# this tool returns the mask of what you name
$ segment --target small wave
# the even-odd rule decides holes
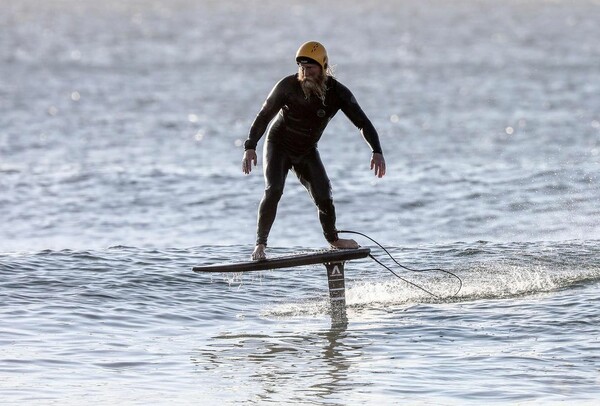
[[[367,278],[346,283],[346,308],[350,311],[373,310],[422,303],[437,304],[499,299],[507,299],[544,294],[577,288],[600,282],[600,267],[583,259],[580,244],[574,258],[569,259],[565,254],[566,249],[558,257],[554,250],[544,253],[541,249],[547,244],[535,244],[526,251],[520,251],[510,244],[510,248],[505,245],[487,243],[479,248],[464,247],[454,252],[456,259],[467,258],[470,262],[459,267],[455,266],[450,270],[462,278],[462,289],[457,294],[457,284],[454,278],[437,273],[417,273],[403,272],[400,276],[424,289],[420,289],[392,276],[379,280],[373,280],[374,269],[362,274]],[[308,317],[326,314],[330,311],[329,299],[325,296],[319,299],[275,304],[264,310],[262,315],[274,317]],[[506,248],[506,257],[502,258],[498,251],[500,247]],[[531,252],[538,252],[538,258],[531,258]]]
[[[290,317],[314,317],[321,316],[330,312],[330,304],[329,299],[322,298],[322,299],[302,301],[298,302],[282,303],[271,306],[262,311],[262,316],[267,317],[283,318]]]
[[[0,167],[0,174],[5,175],[12,175],[17,174],[22,172],[18,169],[14,168],[3,167],[5,168]]]

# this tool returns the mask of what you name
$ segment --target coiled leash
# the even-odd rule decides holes
[[[462,287],[463,283],[460,277],[449,271],[438,268],[416,269],[412,269],[401,264],[391,255],[389,251],[378,242],[364,233],[348,230],[338,230],[338,233],[355,234],[367,238],[378,246],[400,267],[411,272],[442,272],[450,275],[458,280],[459,284],[458,290],[451,296],[454,297],[459,293]],[[441,296],[435,294],[426,289],[425,288],[402,277],[380,261],[371,254],[368,256],[377,263],[386,269],[399,279],[419,289],[436,298],[441,299]]]

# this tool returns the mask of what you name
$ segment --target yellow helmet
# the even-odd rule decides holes
[[[297,63],[316,63],[321,66],[323,70],[326,70],[328,65],[328,58],[326,50],[324,46],[318,42],[314,41],[310,41],[301,45],[296,54],[296,59]]]

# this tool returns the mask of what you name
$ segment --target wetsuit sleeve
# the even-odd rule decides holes
[[[338,81],[337,85],[337,89],[341,102],[341,109],[343,112],[356,127],[360,130],[363,137],[370,147],[373,153],[382,153],[382,149],[380,143],[378,133],[369,119],[363,111],[355,98],[349,89]]]
[[[285,83],[287,78],[284,78],[277,83],[271,91],[251,126],[248,137],[244,144],[244,150],[255,149],[258,142],[264,134],[270,122],[276,115],[284,105],[285,97]]]

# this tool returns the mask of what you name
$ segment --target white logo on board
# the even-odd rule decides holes
[[[330,276],[340,276],[342,274],[340,269],[338,265],[335,265],[332,270],[330,274]]]

